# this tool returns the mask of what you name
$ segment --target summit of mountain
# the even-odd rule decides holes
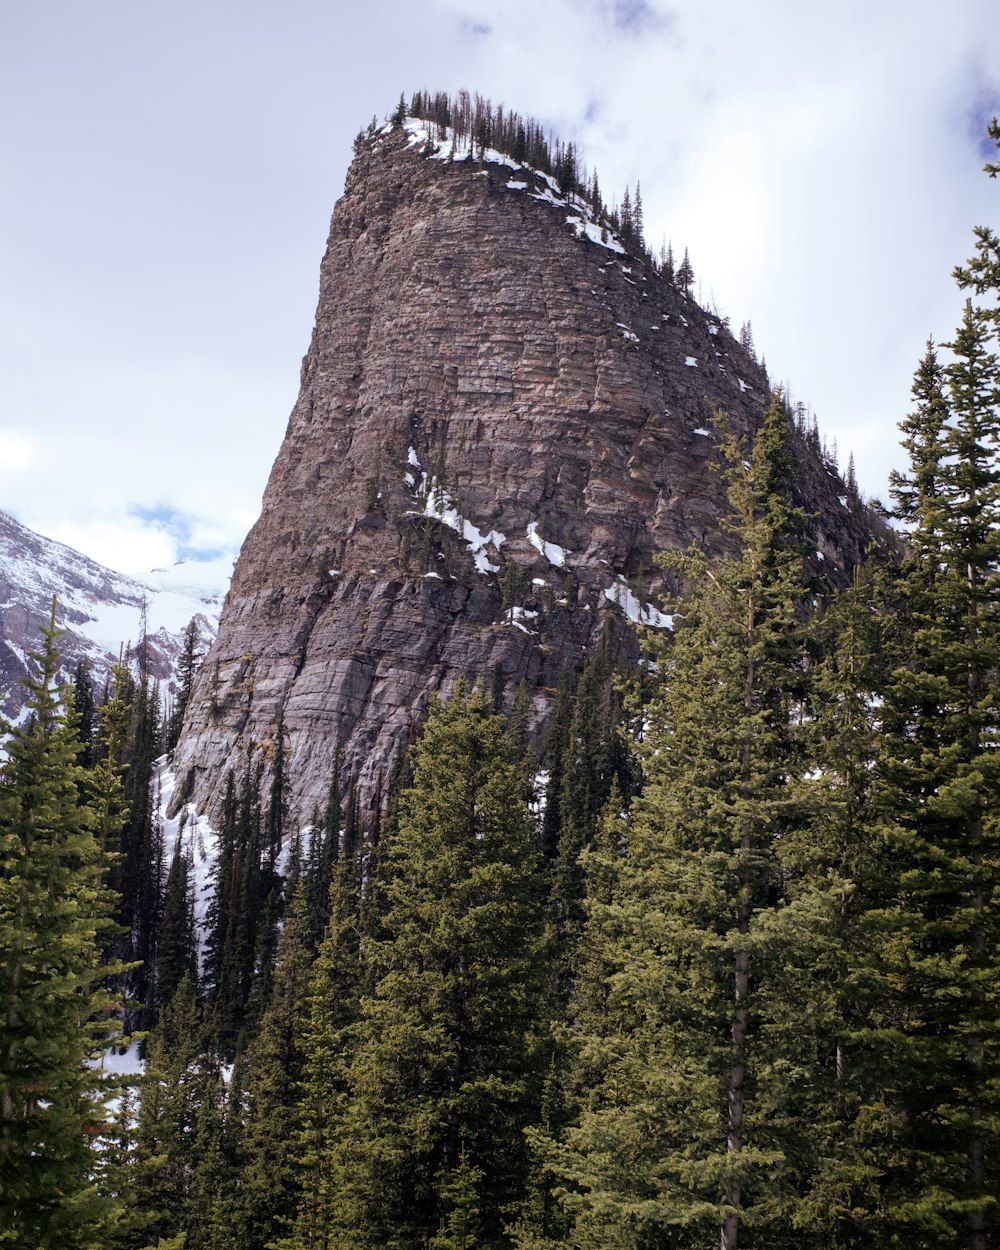
[[[582,190],[491,146],[487,132],[402,115],[360,136],[323,256],[315,329],[302,367],[300,391],[264,495],[262,514],[243,544],[214,643],[196,682],[175,756],[180,796],[217,811],[228,770],[271,769],[279,724],[299,821],[324,800],[336,753],[368,802],[374,802],[433,695],[446,695],[459,680],[498,674],[508,697],[526,681],[536,730],[546,718],[563,664],[577,665],[601,644],[620,657],[637,655],[634,623],[670,628],[657,596],[666,584],[655,553],[696,543],[712,554],[727,550],[725,485],[718,471],[719,413],[734,434],[751,440],[772,397],[765,370],[718,316],[704,309],[633,240],[630,244]],[[815,567],[835,585],[846,583],[878,526],[809,437],[801,436],[796,494],[807,515]]]

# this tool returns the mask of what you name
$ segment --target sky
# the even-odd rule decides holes
[[[971,254],[973,225],[1000,223],[1000,183],[983,175],[986,124],[1000,109],[1000,5],[994,0],[843,0],[835,6],[788,0],[423,0],[370,0],[364,6],[320,0],[50,0],[32,4],[0,1],[0,510],[124,573],[236,552],[253,521],[296,394],[301,358],[308,348],[331,209],[341,193],[356,131],[392,111],[401,91],[470,89],[540,120],[598,169],[604,198],[641,182],[647,240],[689,249],[700,299],[739,326],[747,319],[771,377],[812,408],[843,466],[853,450],[861,489],[884,498],[889,469],[903,467],[896,425],[909,407],[911,377],[928,336],[948,342],[965,300],[950,272]]]

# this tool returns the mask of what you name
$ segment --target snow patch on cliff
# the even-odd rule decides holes
[[[410,147],[423,148],[431,160],[462,161],[479,160],[503,166],[519,174],[532,174],[531,183],[522,177],[512,177],[504,184],[508,190],[529,192],[532,198],[556,207],[576,210],[565,220],[579,238],[587,240],[616,253],[624,254],[626,250],[621,241],[608,227],[595,219],[590,205],[577,194],[565,195],[554,177],[530,166],[516,161],[495,149],[479,147],[470,134],[459,140],[452,128],[447,128],[442,138],[438,125],[413,117],[407,117],[403,123]],[[387,136],[393,127],[382,127],[380,134]]]
[[[498,553],[507,536],[498,530],[483,531],[463,516],[437,477],[422,470],[415,449],[411,446],[408,450],[408,464],[421,473],[419,488],[410,472],[403,475],[407,485],[417,488],[418,497],[423,501],[422,515],[439,521],[457,533],[470,548],[476,569],[483,575],[499,573],[501,565],[491,562],[486,549],[492,546]]]
[[[618,580],[603,591],[604,597],[623,611],[629,621],[654,628],[672,630],[674,627],[675,615],[662,612],[651,604],[642,604],[622,579]]]
[[[165,755],[157,761],[153,785],[156,804],[156,820],[161,833],[164,863],[167,868],[176,850],[186,857],[193,895],[195,924],[199,947],[199,971],[202,964],[208,909],[214,890],[213,871],[219,855],[219,838],[205,815],[199,815],[193,803],[185,803],[173,817],[168,815],[177,786],[177,779],[170,763],[170,757]]]
[[[559,568],[565,567],[566,561],[566,552],[560,546],[542,539],[538,532],[539,522],[531,522],[527,527],[527,536],[532,546],[547,559],[550,564]]]

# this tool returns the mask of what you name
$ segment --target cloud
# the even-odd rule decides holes
[[[150,507],[134,504],[127,505],[127,514],[146,529],[158,534],[162,533],[168,536],[174,545],[177,559],[190,560],[215,560],[231,549],[231,533],[209,520],[181,511],[166,502]]]
[[[0,428],[0,480],[6,479],[40,465],[42,461],[41,449],[36,441],[18,431]]]
[[[488,22],[476,20],[468,18],[463,18],[460,22],[460,29],[463,35],[474,38],[479,38],[489,36],[492,32],[492,27]]]
[[[973,93],[967,105],[966,116],[966,131],[980,157],[986,160],[993,160],[996,155],[996,145],[987,132],[990,122],[1000,114],[1000,92],[994,86],[980,83]]]
[[[992,0],[956,0],[945,9],[904,0],[846,0],[836,10],[775,0],[674,0],[432,0],[418,12],[399,0],[345,9],[289,0],[279,16],[262,0],[216,7],[179,0],[167,10],[53,1],[12,11],[0,106],[13,119],[4,159],[10,192],[0,203],[0,505],[45,534],[74,532],[85,549],[142,568],[181,550],[235,549],[253,520],[295,396],[300,356],[308,345],[326,231],[359,125],[394,108],[401,88],[470,89],[538,117],[597,166],[607,198],[641,180],[648,238],[689,248],[702,291],[738,324],[749,318],[772,373],[817,410],[823,431],[856,454],[861,485],[881,493],[889,466],[900,464],[896,423],[908,407],[910,378],[928,333],[947,341],[962,309],[949,274],[971,249],[971,226],[997,220],[997,184],[982,176],[985,123],[1000,97],[1000,66],[985,53],[1000,45],[1000,7]]]
[[[179,559],[175,542],[167,531],[156,525],[144,523],[141,519],[122,514],[118,519],[90,521],[79,519],[56,521],[49,526],[46,535],[88,555],[106,566],[122,572],[139,576],[155,568],[170,567]]]
[[[661,32],[669,28],[671,23],[669,14],[657,8],[647,0],[600,0],[599,7],[602,17],[620,31],[633,36],[647,35],[654,32]]]

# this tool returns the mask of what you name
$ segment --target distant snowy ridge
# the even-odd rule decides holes
[[[87,659],[99,681],[127,643],[135,645],[142,639],[144,619],[151,669],[166,697],[172,692],[175,665],[188,623],[194,619],[204,647],[214,635],[231,574],[231,561],[227,558],[210,562],[184,562],[168,569],[156,570],[141,579],[113,571],[62,543],[45,538],[0,511],[0,716],[17,723],[23,713],[23,678],[34,668],[29,654],[38,650],[41,628],[47,624],[55,596],[64,676],[70,677],[81,659]]]

